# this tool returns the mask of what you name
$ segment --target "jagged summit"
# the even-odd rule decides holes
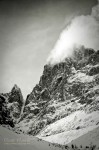
[[[20,89],[17,84],[14,84],[13,89],[12,87],[12,91],[17,90],[19,90]]]
[[[9,98],[9,102],[15,102],[15,101],[20,103],[21,107],[23,104],[23,98],[22,93],[20,88],[15,84],[12,89],[11,92],[11,94]]]

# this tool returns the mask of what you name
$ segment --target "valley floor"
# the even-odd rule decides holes
[[[52,144],[39,139],[35,137],[23,134],[18,134],[4,127],[0,126],[0,150],[66,150],[64,149],[71,150],[99,150],[99,127],[95,128],[94,130],[90,131],[86,134],[85,134],[82,136],[81,136],[73,141],[69,143],[68,142],[68,146],[66,145]],[[97,147],[93,148],[93,146],[94,145]],[[71,146],[74,145],[74,147]],[[92,142],[92,146],[91,144]],[[76,148],[75,146],[76,144]],[[86,147],[87,145],[87,149]],[[88,147],[89,145],[89,149]]]
[[[57,150],[60,148],[57,148],[52,144],[47,143],[49,142],[44,142],[43,140],[39,140],[39,139],[32,136],[21,134],[17,134],[10,130],[1,126],[0,127],[0,150],[55,150],[57,149]]]

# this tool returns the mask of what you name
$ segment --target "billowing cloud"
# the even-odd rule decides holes
[[[51,52],[50,56],[49,56],[47,61],[52,64],[55,63],[62,61],[67,57],[71,55],[74,48],[74,47],[78,47],[77,48],[82,45],[87,48],[92,48],[96,50],[98,50],[99,48],[99,0],[97,6],[93,7],[92,10],[91,14],[86,16],[82,15],[75,18],[71,21],[71,24],[66,27],[61,34],[54,48]]]

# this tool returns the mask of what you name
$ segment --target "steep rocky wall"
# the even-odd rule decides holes
[[[97,98],[99,95],[99,86],[98,88],[99,82],[98,83],[99,77],[99,51],[96,52],[92,49],[84,49],[82,46],[82,49],[78,50],[78,49],[74,51],[74,53],[71,58],[66,58],[64,61],[57,64],[52,65],[48,64],[44,66],[44,70],[39,82],[33,89],[31,93],[28,95],[26,100],[24,109],[23,114],[19,122],[19,128],[25,132],[35,135],[39,133],[44,127],[66,116],[75,111],[80,109],[84,109],[88,111],[92,111],[96,109],[98,109],[97,101],[93,100]],[[25,130],[21,128],[23,124],[25,129]],[[69,108],[68,105],[72,105]]]

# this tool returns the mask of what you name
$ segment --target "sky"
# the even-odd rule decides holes
[[[21,88],[24,98],[31,92],[33,88],[39,81],[40,77],[42,74],[44,65],[47,63],[47,59],[54,48],[56,43],[65,27],[70,23],[72,19],[78,16],[91,14],[92,8],[94,6],[97,4],[97,0],[0,0],[0,93],[5,92],[9,92],[15,83]]]

